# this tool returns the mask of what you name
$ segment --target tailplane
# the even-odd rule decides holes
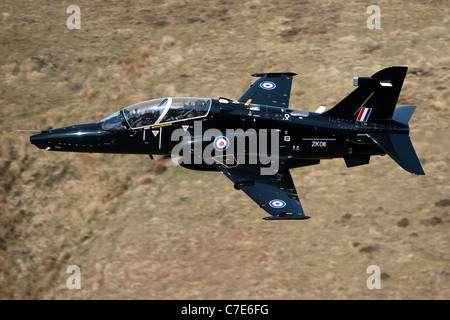
[[[418,175],[423,175],[425,174],[415,151],[413,146],[407,133],[399,133],[379,132],[371,133],[366,135],[382,150],[387,154],[399,165],[404,169],[409,172]]]
[[[392,120],[396,121],[398,123],[408,126],[408,124],[416,108],[416,106],[399,106],[394,109],[394,114],[393,112]]]

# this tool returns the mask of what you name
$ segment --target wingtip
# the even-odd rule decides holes
[[[265,77],[263,76],[272,77],[280,77],[282,75],[287,75],[294,76],[298,75],[297,73],[289,72],[270,72],[266,73],[255,73],[250,76],[257,77]]]
[[[284,216],[278,215],[280,216],[274,216],[264,217],[263,220],[305,220],[310,218],[309,216],[301,215],[288,215]]]

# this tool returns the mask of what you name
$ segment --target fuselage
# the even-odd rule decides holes
[[[296,161],[313,160],[383,154],[383,151],[370,140],[366,138],[366,134],[379,131],[400,132],[408,132],[410,128],[391,121],[373,123],[367,122],[363,123],[331,117],[326,117],[318,113],[292,109],[246,103],[222,98],[218,99],[204,99],[209,102],[208,109],[201,116],[149,124],[142,122],[138,125],[131,124],[131,116],[126,117],[127,108],[122,110],[99,122],[69,126],[44,131],[31,137],[31,142],[40,148],[53,151],[163,155],[171,154],[173,148],[182,142],[190,144],[192,155],[198,147],[204,148],[214,143],[215,135],[229,136],[231,132],[234,140],[245,136],[246,146],[234,152],[261,152],[261,138],[272,145],[276,144],[271,136],[275,136],[278,142],[278,154],[283,154],[289,159],[291,166],[295,167]],[[269,147],[264,148],[266,153],[274,151]],[[205,135],[208,130],[214,134]],[[254,144],[258,142],[258,149]]]

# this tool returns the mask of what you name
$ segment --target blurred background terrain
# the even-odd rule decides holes
[[[448,1],[377,1],[381,11],[381,29],[368,29],[367,1],[210,0],[94,1],[59,2],[2,0],[0,10],[0,299],[450,299],[450,126],[450,12]],[[171,162],[142,156],[45,152],[30,145],[28,133],[10,132],[19,129],[45,129],[99,120],[128,105],[145,100],[169,96],[225,97],[238,98],[254,80],[251,73],[288,71],[298,73],[293,82],[290,108],[315,111],[320,104],[330,108],[352,91],[353,76],[369,76],[383,68],[401,64],[409,67],[398,105],[418,105],[410,124],[413,143],[427,175],[411,176],[388,157],[372,157],[370,165],[347,169],[342,159],[322,161],[321,165],[291,170],[304,209],[311,219],[304,221],[263,221],[264,211],[219,173],[191,171],[173,166]],[[69,290],[66,285],[68,265],[78,265],[81,270],[81,290]],[[381,290],[369,290],[366,285],[368,266],[377,264],[381,271]],[[68,30],[66,8],[73,4],[81,8],[81,29]]]

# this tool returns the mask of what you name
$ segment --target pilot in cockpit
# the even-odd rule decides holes
[[[131,126],[140,126],[140,122],[142,121],[142,113],[140,109],[136,108],[131,113],[131,122],[134,124]]]
[[[148,108],[145,113],[143,117],[143,125],[146,126],[151,125],[155,123],[159,115],[159,112],[150,108]]]
[[[183,105],[183,109],[179,117],[179,119],[184,119],[191,118],[194,116],[193,113],[194,106],[192,102],[190,101],[185,101]]]

